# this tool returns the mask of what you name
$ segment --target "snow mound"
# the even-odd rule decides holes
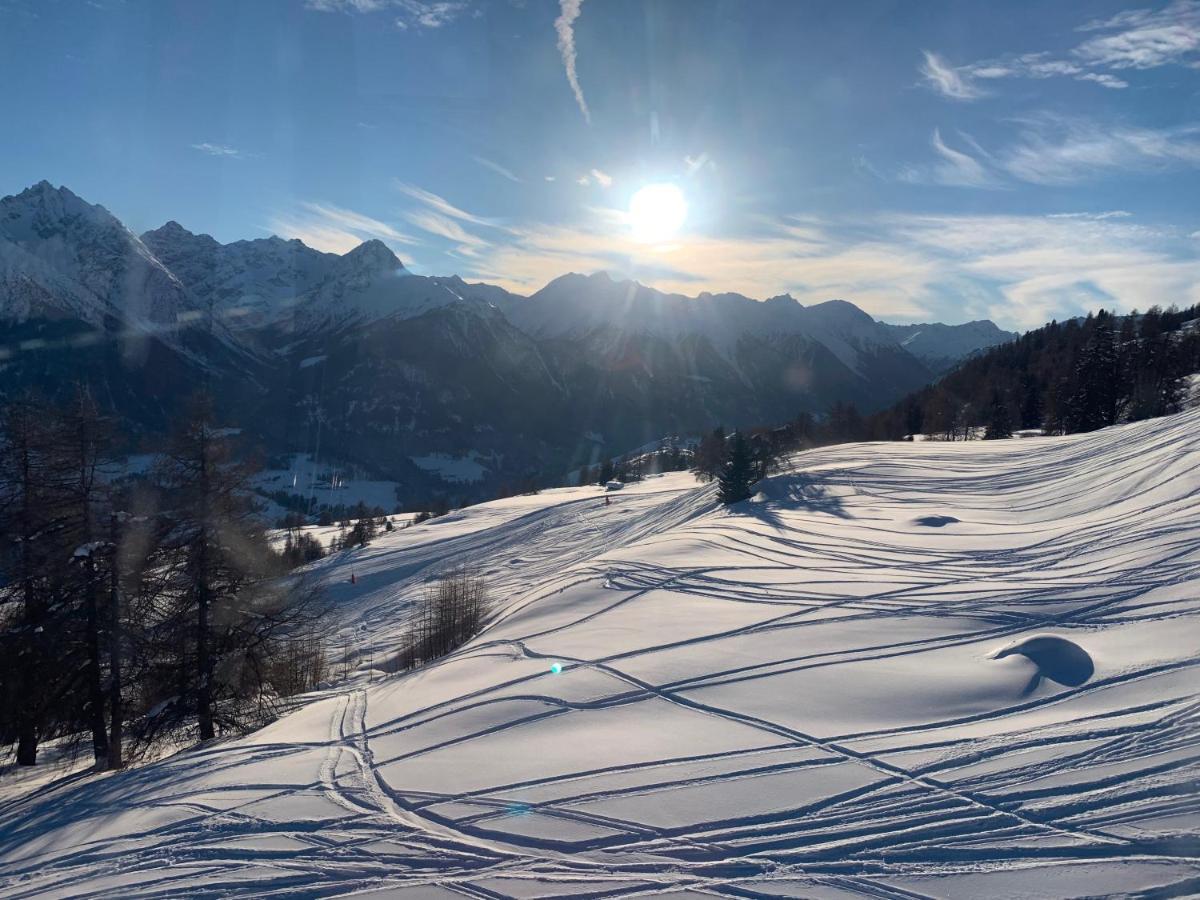
[[[1051,634],[1038,634],[1012,642],[996,651],[990,658],[998,660],[1015,655],[1021,655],[1027,658],[1037,667],[1027,692],[1032,692],[1043,679],[1049,679],[1063,686],[1076,687],[1084,684],[1094,675],[1095,667],[1091,655],[1079,644],[1066,638]]]

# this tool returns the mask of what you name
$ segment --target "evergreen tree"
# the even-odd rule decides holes
[[[179,640],[183,649],[174,674],[175,690],[174,715],[194,714],[201,741],[215,737],[217,727],[238,727],[237,700],[244,695],[237,658],[253,628],[247,618],[264,613],[254,608],[253,590],[274,573],[271,555],[251,498],[251,468],[235,460],[228,430],[217,427],[211,398],[202,394],[193,400],[187,417],[174,435],[160,474],[171,504],[172,532],[170,538]]]
[[[1081,353],[1077,364],[1075,390],[1068,401],[1066,424],[1068,432],[1087,432],[1115,424],[1117,420],[1119,395],[1120,373],[1110,316],[1102,311],[1091,326],[1091,334]]]
[[[727,505],[747,499],[751,496],[751,487],[754,482],[755,466],[751,449],[741,432],[735,432],[730,443],[730,453],[718,477],[718,495],[722,503]]]
[[[1200,305],[1181,310],[1153,308],[1118,318],[1103,310],[1083,321],[1051,322],[1011,342],[993,348],[966,360],[932,386],[871,417],[869,434],[892,438],[914,431],[901,425],[919,407],[925,433],[943,434],[947,439],[961,437],[964,427],[986,425],[992,392],[998,390],[1010,399],[1010,411],[1023,429],[1041,427],[1048,434],[1094,429],[1121,421],[1133,421],[1178,411],[1185,376],[1200,370],[1200,332],[1184,326],[1200,317]]]
[[[854,403],[837,401],[831,406],[826,417],[826,432],[829,439],[833,442],[850,442],[863,440],[866,435],[866,429],[860,412]]]
[[[1007,403],[1000,393],[995,391],[988,409],[986,428],[984,436],[985,440],[1012,438],[1012,425]]]
[[[104,668],[110,620],[107,610],[106,571],[111,562],[112,549],[104,534],[103,488],[98,478],[98,470],[111,442],[108,423],[102,418],[89,393],[81,387],[70,405],[57,420],[56,450],[66,477],[63,504],[61,552],[76,564],[69,575],[65,600],[69,609],[82,611],[71,618],[82,623],[84,652],[82,656],[83,696],[87,725],[91,731],[95,765],[102,769],[109,766],[108,705]]]
[[[1043,395],[1037,381],[1029,372],[1022,374],[1020,385],[1020,428],[1025,429],[1035,429],[1041,427],[1043,411]]]
[[[0,552],[0,678],[0,739],[17,741],[17,764],[24,766],[36,765],[39,744],[44,737],[58,686],[52,643],[57,635],[54,585],[50,573],[61,569],[65,560],[55,558],[55,549],[48,537],[53,528],[54,507],[56,503],[56,476],[52,464],[52,438],[46,422],[43,405],[30,397],[9,402],[3,420],[3,445],[0,449],[0,533],[4,539]]]
[[[1067,424],[1067,404],[1066,399],[1069,395],[1069,385],[1065,377],[1056,380],[1050,384],[1044,394],[1042,417],[1042,428],[1046,434],[1062,434],[1066,432]]]
[[[922,406],[914,399],[910,399],[906,404],[904,410],[904,433],[909,435],[922,434],[924,425],[924,412]]]
[[[601,464],[599,468],[598,483],[605,484],[613,480],[615,473],[615,468],[612,460],[606,458]]]
[[[723,426],[719,426],[710,433],[703,436],[694,454],[692,469],[697,479],[707,483],[717,477],[724,467],[727,457],[728,449]]]

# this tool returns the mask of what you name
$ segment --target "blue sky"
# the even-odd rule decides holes
[[[529,292],[561,272],[606,269],[680,292],[735,290],[761,298],[788,291],[806,303],[842,296],[884,319],[963,321],[983,316],[1019,328],[1102,305],[1125,309],[1200,300],[1200,4],[852,2],[696,0],[240,0],[0,0],[1,195],[45,178],[105,205],[137,232],[171,219],[225,241],[276,233],[340,253],[366,238],[382,238],[414,272],[459,274]],[[668,242],[634,240],[627,214],[631,194],[648,183],[677,183],[690,207],[685,227]]]

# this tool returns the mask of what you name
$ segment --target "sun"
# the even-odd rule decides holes
[[[665,241],[674,236],[682,226],[687,217],[687,203],[683,193],[676,185],[668,183],[648,184],[638,190],[630,201],[629,216],[634,238],[640,241],[650,243]]]

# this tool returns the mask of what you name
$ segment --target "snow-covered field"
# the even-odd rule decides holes
[[[847,445],[796,456],[794,472],[769,478],[756,499],[724,510],[712,491],[679,473],[628,486],[605,508],[599,488],[565,488],[469,508],[316,563],[339,608],[337,643],[352,640],[364,665],[354,680],[261,731],[111,777],[74,779],[0,807],[0,895],[121,897],[320,896],[399,897],[691,896],[954,897],[1174,896],[1200,893],[1200,809],[1197,802],[1200,628],[1200,409],[1077,437],[986,442]],[[491,579],[499,612],[487,631],[453,657],[402,678],[367,671],[396,648],[408,601],[441,566],[473,563]]]
[[[255,486],[266,492],[281,491],[314,500],[316,506],[352,506],[361,502],[370,507],[378,507],[390,513],[397,507],[397,482],[363,479],[343,466],[316,462],[309,454],[293,454],[288,458],[290,465],[285,469],[266,469],[255,477]],[[288,512],[273,501],[262,500],[267,518],[273,522]]]

